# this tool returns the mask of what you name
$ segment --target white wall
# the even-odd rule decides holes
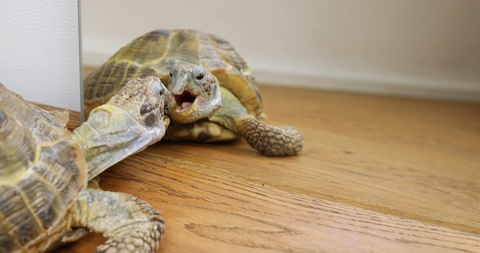
[[[0,81],[10,89],[18,93],[28,100],[75,110],[80,110],[80,73],[81,69],[79,48],[78,5],[76,1],[41,0],[30,1],[22,0],[0,0],[0,7]]]
[[[474,100],[480,101],[480,0],[358,0],[354,1],[340,0],[199,0],[195,1],[179,0],[174,1],[144,0],[140,1],[115,0],[87,1],[83,0],[82,5],[83,58],[85,64],[99,65],[122,46],[145,32],[159,28],[193,28],[220,35],[229,40],[248,62],[259,82],[326,88],[419,96]]]

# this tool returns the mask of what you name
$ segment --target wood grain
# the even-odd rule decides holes
[[[208,144],[181,142],[160,142],[112,167],[101,175],[101,187],[106,190],[125,192],[140,196],[162,212],[166,222],[166,235],[159,252],[437,252],[480,252],[480,116],[480,104],[421,100],[334,92],[263,85],[261,89],[269,124],[279,125],[286,124],[299,128],[304,137],[305,148],[298,156],[283,158],[272,158],[259,155],[243,141],[225,144]],[[60,248],[57,252],[92,252],[103,239],[100,235],[89,235],[77,242]],[[78,113],[73,117],[78,121]]]
[[[338,252],[360,252],[364,251],[393,252],[419,251],[438,252],[458,251],[473,252],[480,248],[480,236],[437,226],[426,223],[371,211],[347,205],[280,190],[259,184],[237,180],[227,179],[220,174],[211,172],[208,167],[199,166],[196,170],[185,169],[190,162],[177,163],[167,156],[159,156],[158,153],[170,146],[161,144],[139,155],[133,156],[102,177],[102,186],[107,189],[133,193],[147,198],[149,202],[162,211],[167,221],[167,233],[160,252]],[[83,253],[85,240],[67,247],[79,246]]]

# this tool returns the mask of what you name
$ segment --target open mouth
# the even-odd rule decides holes
[[[177,105],[177,111],[182,111],[191,106],[195,100],[197,96],[193,94],[188,91],[184,91],[181,95],[174,95]]]

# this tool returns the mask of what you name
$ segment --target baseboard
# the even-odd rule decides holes
[[[324,89],[328,90],[337,91],[358,92],[363,93],[422,98],[463,101],[480,102],[480,83],[476,84],[456,82],[444,83],[426,80],[401,80],[392,78],[392,80],[376,80],[373,78],[368,79],[364,78],[349,78],[341,76],[315,75],[292,73],[278,72],[266,70],[254,69],[253,72],[258,83],[266,83],[274,85]]]

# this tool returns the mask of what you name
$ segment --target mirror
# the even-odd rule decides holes
[[[478,100],[480,93],[478,69],[480,69],[480,51],[476,45],[480,38],[477,25],[480,21],[476,5],[465,1],[458,4],[453,2],[438,6],[432,2],[432,6],[411,1],[396,3],[366,0],[356,2],[306,1],[242,0],[225,1],[215,0],[187,1],[165,1],[147,0],[140,2],[107,0],[103,1],[82,1],[83,22],[83,54],[85,66],[98,66],[119,49],[135,38],[155,29],[164,28],[192,28],[218,35],[228,40],[245,59],[252,70],[259,83],[281,84],[337,90],[459,100]]]

